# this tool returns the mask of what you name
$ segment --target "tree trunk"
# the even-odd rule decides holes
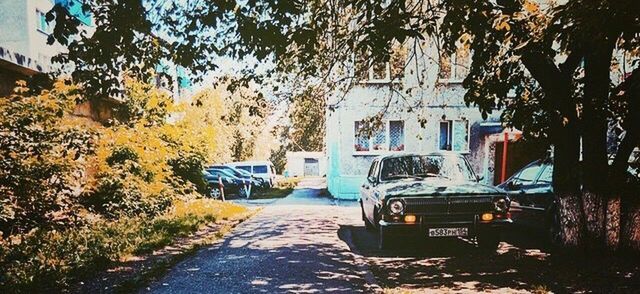
[[[640,202],[637,195],[629,195],[629,197],[625,197],[625,201],[623,203],[624,210],[623,215],[623,219],[621,233],[621,244],[623,248],[635,252],[640,252]]]
[[[621,217],[621,198],[619,193],[613,193],[615,194],[610,196],[607,202],[606,215],[606,237],[606,248],[612,249],[614,250],[618,248],[620,243]]]
[[[587,245],[592,249],[596,250],[603,247],[606,234],[605,231],[606,210],[607,206],[605,202],[605,196],[602,192],[598,193],[587,190],[582,191],[582,200],[585,219],[586,237]]]
[[[580,197],[580,193],[576,191],[575,193],[565,192],[555,193],[558,201],[558,210],[560,222],[560,227],[562,244],[565,249],[575,249],[581,247],[583,244],[583,223]]]
[[[544,103],[554,113],[558,113],[551,123],[551,138],[554,148],[553,187],[557,205],[560,222],[560,233],[563,247],[570,250],[582,247],[584,236],[584,217],[579,186],[579,176],[578,162],[580,143],[579,145],[578,120],[576,103],[572,96],[571,85],[571,78],[574,68],[570,65],[566,71],[560,70],[555,64],[553,58],[549,57],[536,43],[532,43],[523,50],[522,61],[532,75],[540,84],[544,91]],[[575,56],[570,60],[575,60],[577,55],[573,54]]]
[[[603,181],[603,176],[608,176],[607,137],[607,119],[606,106],[610,88],[610,71],[613,42],[606,36],[596,36],[587,48],[584,60],[585,68],[584,95],[582,117],[581,116],[583,145],[583,192],[582,197],[587,233],[587,243],[590,248],[597,250],[605,247],[607,234],[605,228],[608,228],[605,224],[608,205],[607,197],[611,190],[607,185],[608,181]]]
[[[553,176],[554,188],[560,223],[560,233],[563,247],[568,250],[575,250],[583,245],[584,237],[584,220],[580,196],[578,176],[579,172],[578,167],[578,159],[579,143],[575,120],[570,120],[567,124],[556,129],[554,136],[554,167]]]

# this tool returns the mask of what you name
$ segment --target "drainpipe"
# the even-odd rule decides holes
[[[509,137],[509,135],[506,131],[504,134],[503,149],[502,155],[501,170],[501,183],[505,181],[506,179],[507,156],[507,149]]]

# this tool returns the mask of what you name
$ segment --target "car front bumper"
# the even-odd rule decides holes
[[[421,217],[420,221],[413,223],[399,222],[395,222],[380,220],[379,223],[380,228],[386,232],[400,235],[415,236],[428,236],[428,230],[432,228],[468,228],[468,237],[476,236],[480,232],[486,230],[495,230],[499,231],[511,225],[513,220],[509,219],[495,219],[491,221],[480,221],[477,217],[472,221],[424,221]]]

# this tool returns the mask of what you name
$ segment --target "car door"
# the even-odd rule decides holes
[[[529,204],[531,212],[531,225],[537,228],[544,229],[548,222],[549,210],[554,203],[555,199],[553,192],[552,185],[553,165],[551,161],[548,161],[543,164],[542,170],[535,184],[528,192],[530,202]]]
[[[373,224],[374,221],[374,213],[375,201],[373,200],[374,196],[374,191],[376,183],[378,166],[380,161],[374,160],[371,165],[367,177],[361,187],[361,191],[360,191],[363,208],[365,215]]]
[[[511,200],[511,212],[513,221],[522,225],[531,225],[535,224],[535,217],[536,213],[532,201],[531,194],[536,192],[536,181],[540,175],[543,165],[541,161],[537,161],[528,165],[517,173],[511,178],[506,183],[503,187],[508,193]]]

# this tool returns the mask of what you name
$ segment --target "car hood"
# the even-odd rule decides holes
[[[423,179],[404,179],[380,184],[379,189],[384,192],[386,196],[416,196],[439,195],[447,195],[496,194],[505,194],[502,191],[492,186],[469,181],[458,181],[441,178],[427,178]]]

